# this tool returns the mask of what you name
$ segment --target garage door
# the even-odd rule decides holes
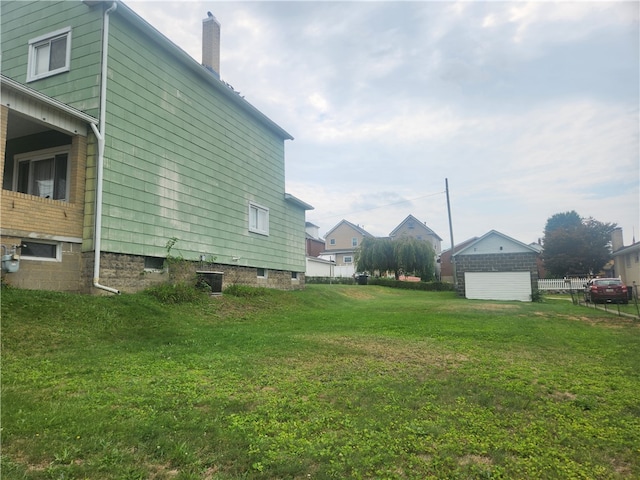
[[[532,292],[530,272],[465,272],[465,297],[471,299],[507,300],[530,301]]]

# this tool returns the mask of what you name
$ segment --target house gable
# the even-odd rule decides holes
[[[361,243],[363,238],[374,236],[359,226],[345,220],[343,220],[325,234],[326,247],[327,251],[334,250],[342,250],[346,252],[353,252]]]
[[[494,230],[486,234],[461,249],[454,254],[455,257],[466,255],[498,254],[511,253],[538,253],[536,249]]]
[[[415,238],[419,240],[428,240],[432,245],[436,254],[439,254],[441,250],[441,244],[442,238],[437,235],[433,230],[427,227],[425,223],[420,221],[412,215],[409,215],[388,235],[392,238],[399,238],[403,236],[407,236]]]

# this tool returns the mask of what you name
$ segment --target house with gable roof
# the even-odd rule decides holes
[[[0,1],[1,44],[0,169],[3,173],[0,235],[4,253],[10,252],[17,269],[3,271],[4,281],[18,287],[95,293],[139,290],[166,279],[165,259],[170,255],[189,261],[192,275],[198,269],[223,277],[223,281],[287,289],[304,286],[305,258],[305,212],[313,207],[285,191],[284,142],[294,138],[220,79],[219,51],[220,25],[212,15],[203,20],[203,60],[196,61],[121,1],[76,0],[46,1]]]
[[[341,267],[348,267],[352,270],[350,274],[344,274],[341,276],[349,276],[355,273],[355,254],[363,239],[367,237],[373,238],[374,236],[361,227],[348,221],[343,219],[325,234],[325,249],[320,256],[334,261],[336,266]]]
[[[531,301],[531,295],[537,287],[538,274],[536,260],[539,254],[537,249],[523,243],[497,231],[493,230],[457,250],[452,255],[458,293],[470,299],[510,300]]]
[[[390,238],[395,239],[405,237],[411,237],[420,240],[428,241],[432,246],[436,255],[440,254],[442,238],[426,225],[426,222],[420,222],[417,218],[410,214],[389,234]]]

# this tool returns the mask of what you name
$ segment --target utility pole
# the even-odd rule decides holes
[[[453,275],[454,285],[457,291],[457,273],[456,264],[454,256],[455,252],[455,245],[454,241],[452,224],[450,203],[449,192],[448,180],[446,177],[445,179],[446,197],[448,214],[449,226],[451,242],[451,258],[453,271]]]

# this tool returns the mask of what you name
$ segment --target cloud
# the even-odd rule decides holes
[[[325,232],[343,218],[365,226],[373,234],[386,235],[411,212],[444,238],[449,234],[443,179],[449,178],[456,239],[461,240],[496,229],[527,243],[540,237],[548,216],[573,209],[583,215],[623,225],[628,244],[633,228],[639,230],[639,134],[640,71],[638,45],[640,8],[637,2],[217,2],[155,2],[130,4],[173,41],[199,60],[201,20],[210,9],[222,24],[221,73],[247,100],[297,138],[286,144],[287,190],[316,207],[307,216]]]

